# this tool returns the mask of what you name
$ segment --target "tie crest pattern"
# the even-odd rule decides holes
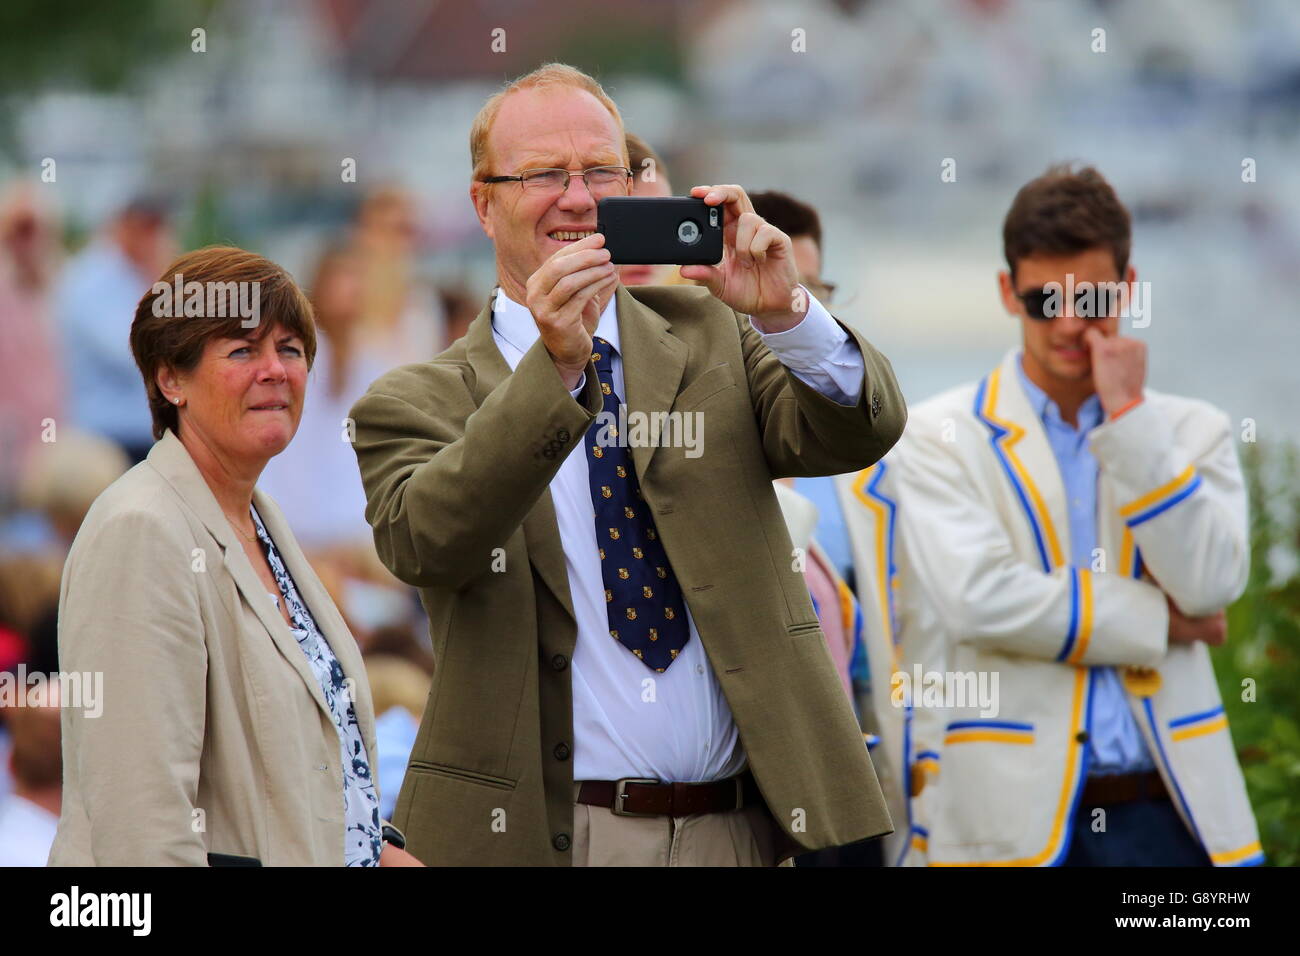
[[[604,423],[617,420],[621,400],[613,388],[611,343],[598,337],[593,340],[593,357],[604,398],[603,412],[589,428],[585,444],[590,454],[588,465],[596,534],[611,638],[619,642],[652,670],[662,673],[669,667],[690,636],[682,592],[643,500],[628,447],[617,444],[602,446],[597,442],[603,426],[608,437],[617,439],[617,431]]]

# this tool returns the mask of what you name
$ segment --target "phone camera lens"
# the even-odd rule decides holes
[[[701,237],[701,231],[699,226],[694,220],[684,220],[679,225],[677,231],[677,235],[680,242],[687,245],[692,245],[698,242]]]

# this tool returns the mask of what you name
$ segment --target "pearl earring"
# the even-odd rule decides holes
[[[179,397],[175,397],[171,400],[176,404],[179,405],[181,401]]]

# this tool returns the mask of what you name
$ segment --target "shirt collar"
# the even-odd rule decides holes
[[[501,288],[496,287],[493,308],[493,330],[521,353],[526,353],[540,336],[535,320],[527,307],[512,300]],[[600,317],[595,334],[608,341],[616,352],[621,352],[616,304],[617,291],[610,299]]]
[[[1058,405],[1039,387],[1029,378],[1023,367],[1023,352],[1017,354],[1015,365],[1021,385],[1030,404],[1041,421],[1045,423],[1057,423],[1070,427],[1061,416]],[[1102,410],[1098,396],[1094,392],[1085,399],[1078,412],[1078,431],[1087,432],[1101,424]]]

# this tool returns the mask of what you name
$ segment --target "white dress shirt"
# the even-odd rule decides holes
[[[662,674],[652,672],[623,646],[608,639],[609,624],[594,524],[586,456],[570,453],[550,484],[577,627],[577,643],[571,664],[573,706],[574,780],[615,780],[623,778],[651,778],[664,781],[711,781],[738,774],[747,760],[733,718],[686,603],[690,638],[672,665]],[[840,404],[856,404],[862,392],[864,365],[857,344],[810,294],[810,308],[800,324],[786,332],[759,335],[777,358],[807,384]],[[493,339],[512,371],[540,335],[530,311],[497,289],[493,310]],[[596,334],[613,345],[612,374],[616,394],[626,403],[615,295],[611,297],[600,318]],[[581,393],[585,377],[573,394]]]

